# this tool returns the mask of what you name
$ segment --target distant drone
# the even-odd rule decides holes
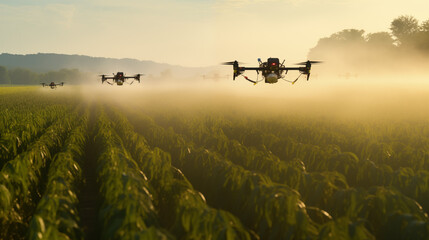
[[[133,79],[133,80],[130,84],[129,82],[130,85],[133,84],[134,80],[135,80],[139,82],[140,84],[140,76],[142,76],[145,74],[137,74],[133,76],[124,76],[124,73],[122,72],[117,72],[115,75],[114,72],[112,77],[106,77],[106,75],[100,75],[102,78],[102,83],[106,82],[111,85],[115,84],[115,82],[118,86],[122,86],[125,83],[127,79]],[[113,82],[109,82],[108,80],[112,78]]]
[[[51,82],[50,84],[42,83],[41,83],[43,87],[48,86],[52,89],[54,89],[58,86],[63,86],[64,84],[64,82],[59,83]]]
[[[258,57],[259,67],[240,67],[238,61],[228,62],[224,62],[223,65],[232,65],[234,70],[233,75],[233,81],[238,76],[243,74],[245,70],[256,70],[259,77],[259,72],[261,72],[263,79],[251,80],[247,76],[243,76],[246,80],[255,84],[265,80],[265,83],[271,83],[269,84],[277,83],[279,79],[282,79],[293,84],[299,79],[302,74],[307,75],[307,81],[309,80],[312,63],[313,64],[321,63],[321,61],[311,61],[309,60],[305,62],[298,63],[295,65],[304,65],[304,67],[284,67],[284,59],[281,64],[278,58],[268,58],[267,62],[263,62]],[[300,75],[293,81],[291,81],[284,79],[289,70],[296,70],[300,72]]]

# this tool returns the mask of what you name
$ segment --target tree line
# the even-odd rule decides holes
[[[393,68],[411,64],[418,64],[419,60],[425,62],[429,60],[429,19],[420,23],[414,16],[404,15],[396,18],[391,22],[389,31],[385,31],[366,34],[364,30],[360,29],[345,29],[319,40],[316,46],[309,51],[309,59],[321,59],[334,64],[345,64],[340,66],[350,69],[358,68],[361,69],[364,65],[369,71],[374,69],[370,67],[385,69],[385,67]]]
[[[23,68],[17,68],[9,69],[3,66],[0,66],[0,84],[13,85],[34,85],[42,83],[59,82],[78,83],[84,79],[84,74],[77,69],[62,69],[58,71],[51,71],[43,73],[39,73]]]

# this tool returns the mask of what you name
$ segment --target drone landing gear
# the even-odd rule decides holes
[[[292,83],[292,85],[296,83],[302,75],[302,73],[293,81],[291,81],[283,78],[281,79],[287,82]]]
[[[255,80],[257,81],[249,79],[247,76],[242,75],[247,81],[251,82],[255,85],[260,82],[263,80]]]

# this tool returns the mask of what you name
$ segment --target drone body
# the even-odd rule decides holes
[[[256,70],[258,76],[260,72],[263,78],[262,80],[252,80],[247,77],[243,75],[246,80],[255,84],[262,81],[265,81],[265,83],[273,84],[278,82],[279,78],[289,82],[294,83],[299,79],[299,77],[294,81],[289,81],[284,79],[285,75],[287,74],[289,70],[295,70],[300,72],[300,77],[302,74],[307,75],[307,80],[309,80],[311,68],[312,64],[316,63],[320,63],[320,61],[308,61],[297,64],[300,65],[305,65],[302,67],[285,67],[284,60],[281,64],[278,58],[268,58],[266,62],[262,62],[261,59],[258,59],[259,67],[240,67],[238,61],[228,62],[222,63],[225,65],[233,65],[233,81],[237,77],[241,75],[247,70]]]
[[[43,87],[47,86],[51,88],[52,89],[56,89],[57,86],[63,86],[64,84],[64,82],[59,83],[51,82],[50,84],[42,83],[41,83]]]
[[[115,84],[115,82],[118,86],[122,86],[125,83],[127,79],[133,79],[133,80],[130,84],[129,82],[130,86],[134,81],[135,80],[139,82],[140,84],[140,77],[144,75],[142,74],[137,74],[133,76],[125,76],[123,72],[117,72],[115,75],[114,72],[112,77],[106,77],[106,75],[100,75],[102,78],[102,83],[106,82],[111,85]],[[107,80],[112,79],[113,83],[112,83]]]

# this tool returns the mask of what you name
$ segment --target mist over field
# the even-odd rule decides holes
[[[240,77],[233,81],[229,78],[216,82],[211,81],[203,82],[199,80],[184,82],[167,81],[163,84],[154,84],[143,79],[141,84],[136,84],[129,86],[114,86],[106,85],[84,86],[78,87],[84,96],[119,105],[130,106],[137,106],[160,111],[203,111],[214,114],[231,111],[245,113],[263,117],[299,114],[316,117],[362,119],[368,118],[405,119],[428,117],[429,89],[428,75],[414,73],[412,76],[401,76],[387,73],[384,77],[380,76],[359,76],[347,79],[342,77],[332,77],[328,78],[318,73],[315,66],[312,78],[307,82],[303,77],[294,85],[287,82],[281,82],[272,85],[261,83],[254,85]],[[67,91],[66,87],[58,91]],[[73,87],[73,91],[77,90]]]

